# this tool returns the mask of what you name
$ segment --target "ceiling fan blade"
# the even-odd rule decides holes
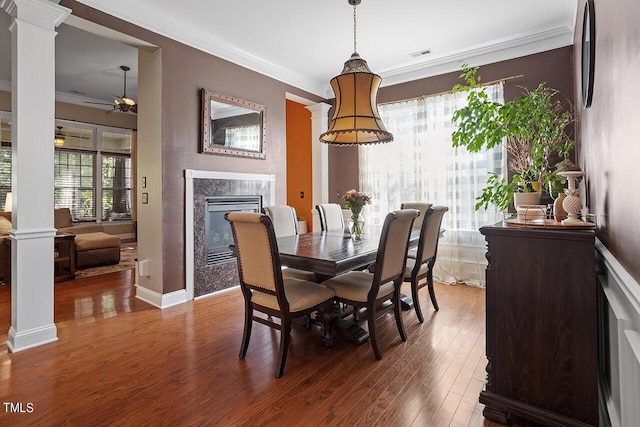
[[[107,103],[95,102],[91,102],[85,101],[84,103],[88,104],[103,105],[114,105],[111,103]]]

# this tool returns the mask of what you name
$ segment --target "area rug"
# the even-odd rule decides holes
[[[118,264],[80,269],[76,270],[76,279],[121,271],[135,268],[135,261],[137,257],[137,243],[125,243],[121,244],[121,254],[120,261]]]

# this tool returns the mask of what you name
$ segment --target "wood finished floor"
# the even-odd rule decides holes
[[[294,328],[284,376],[277,380],[273,375],[278,343],[278,332],[256,323],[245,361],[238,359],[243,317],[243,302],[239,289],[161,310],[135,299],[132,270],[56,284],[55,318],[59,341],[13,354],[4,345],[10,324],[10,290],[0,285],[0,402],[32,403],[32,413],[9,414],[0,406],[0,425],[100,425],[343,426],[499,426],[483,419],[478,396],[485,380],[484,289],[435,284],[441,310],[436,313],[432,309],[425,288],[421,295],[426,322],[420,325],[413,311],[403,313],[408,339],[404,344],[400,339],[391,313],[382,320],[380,331],[384,360],[376,361],[369,343],[357,346],[337,338],[333,349],[324,348],[317,330],[309,332],[299,325]]]

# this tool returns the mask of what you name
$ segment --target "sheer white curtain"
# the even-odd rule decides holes
[[[496,209],[475,211],[476,197],[480,194],[491,171],[500,174],[506,172],[506,154],[503,147],[480,153],[470,153],[464,148],[453,148],[451,138],[454,127],[452,116],[455,110],[466,104],[466,96],[462,93],[452,93],[390,104],[380,105],[379,110],[386,127],[395,136],[392,143],[359,147],[360,190],[372,196],[372,204],[366,207],[363,215],[367,223],[381,224],[386,213],[400,208],[401,203],[423,201],[450,208],[443,218],[444,237],[439,241],[438,258],[433,274],[438,280],[448,283],[463,282],[470,285],[481,286],[485,285],[486,247],[484,238],[479,232],[479,227],[499,222],[502,218]],[[484,88],[492,101],[503,102],[503,85],[499,83]]]

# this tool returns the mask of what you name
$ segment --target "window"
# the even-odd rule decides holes
[[[131,220],[132,214],[132,196],[131,185],[132,181],[131,154],[132,137],[130,131],[101,127],[86,127],[73,122],[64,126],[66,122],[58,122],[58,129],[66,136],[63,144],[56,147],[55,192],[55,208],[68,207],[75,221],[91,221],[99,218],[104,221]]]
[[[97,219],[113,221],[120,220],[130,220],[132,216],[132,165],[131,161],[132,131],[67,121],[56,121],[54,164],[54,208],[70,208],[74,221],[93,221]],[[4,203],[6,193],[11,191],[11,130],[10,113],[0,112],[0,134],[2,145],[0,149],[0,203]]]
[[[77,220],[92,220],[96,218],[95,164],[96,155],[93,153],[86,153],[60,150],[56,150],[54,161],[54,204],[55,208],[61,208],[66,207],[70,209],[72,217]]]
[[[129,156],[119,155],[102,155],[102,195],[101,199],[102,207],[102,220],[116,220],[131,219],[131,160]]]
[[[454,111],[464,105],[467,97],[463,93],[451,93],[389,104],[381,105],[379,111],[387,129],[394,134],[394,143],[359,147],[360,190],[372,196],[373,204],[362,213],[368,222],[381,224],[387,212],[398,209],[402,202],[426,202],[449,207],[449,212],[444,216],[442,227],[447,230],[439,243],[438,260],[433,271],[439,280],[447,282],[461,282],[483,286],[485,281],[486,251],[485,240],[478,230],[480,226],[495,223],[502,219],[497,211],[475,211],[475,199],[482,191],[490,172],[504,173],[506,154],[503,147],[479,153],[471,153],[463,148],[453,148],[450,135],[455,128],[452,118]],[[485,88],[491,99],[503,102],[502,83]]]

